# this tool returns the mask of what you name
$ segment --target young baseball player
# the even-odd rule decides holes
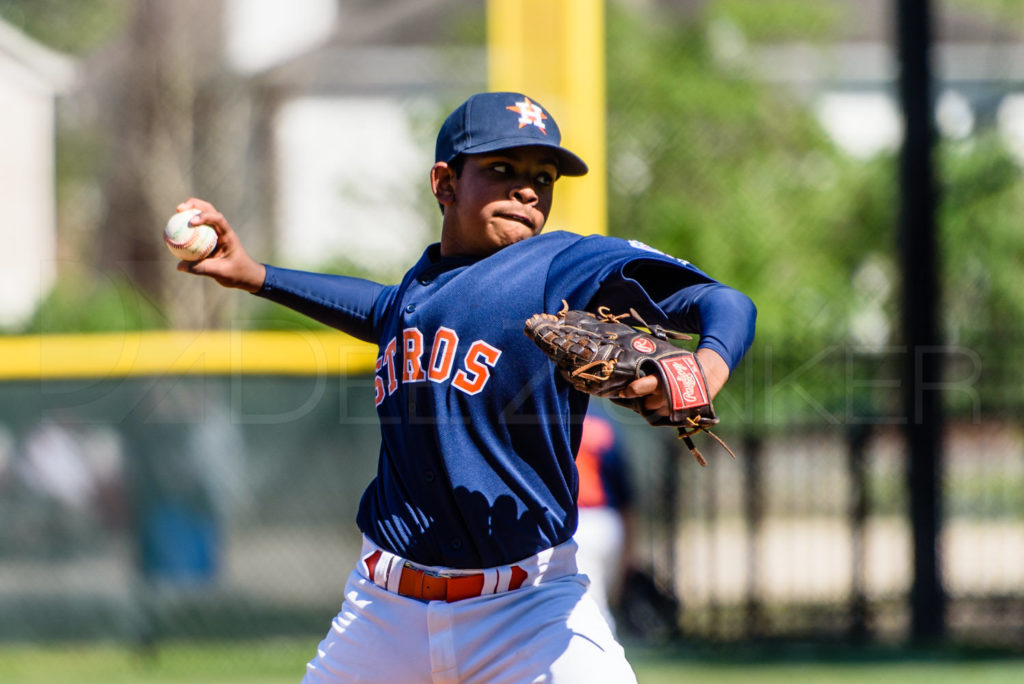
[[[440,242],[429,246],[399,284],[387,285],[349,277],[295,271],[257,263],[247,253],[223,216],[209,203],[192,198],[178,207],[202,210],[191,222],[212,224],[219,236],[219,249],[205,261],[178,264],[180,269],[268,298],[378,346],[374,397],[380,420],[381,442],[377,475],[363,494],[356,520],[364,536],[361,559],[348,578],[341,608],[307,668],[305,682],[553,683],[635,682],[635,677],[576,566],[577,474],[574,462],[589,396],[571,389],[544,354],[523,334],[524,321],[535,313],[603,305],[620,312],[635,307],[648,321],[701,334],[698,352],[713,397],[752,342],[755,313],[751,300],[686,263],[634,241],[554,231],[542,234],[559,177],[585,175],[586,163],[563,146],[556,120],[540,104],[523,94],[490,92],[473,95],[449,116],[438,133],[430,183],[443,214]],[[665,393],[654,375],[634,380],[621,396],[641,398],[648,410],[665,410]]]

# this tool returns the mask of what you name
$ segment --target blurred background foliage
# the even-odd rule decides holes
[[[722,39],[779,42],[796,37],[811,41],[833,41],[848,19],[832,3],[725,0],[706,3],[701,13],[681,21],[666,16],[655,22],[615,5],[608,23],[610,227],[613,234],[637,238],[690,261],[752,296],[759,308],[757,348],[773,350],[776,374],[795,372],[812,355],[837,344],[877,357],[900,344],[899,194],[896,153],[879,153],[868,159],[854,158],[837,148],[821,129],[808,105],[789,91],[756,80],[715,53]],[[934,153],[940,201],[937,218],[942,265],[940,314],[948,344],[984,355],[988,384],[980,395],[1020,405],[1021,365],[1016,346],[995,341],[1019,339],[1024,299],[1018,280],[1024,239],[1019,223],[1024,196],[1024,175],[998,136],[982,125],[966,140],[941,139]],[[1003,13],[1014,3],[965,3]],[[842,377],[819,376],[816,386],[845,385]]]
[[[59,51],[74,55],[86,55],[100,48],[124,27],[130,16],[130,3],[125,0],[76,0],[72,3],[65,0],[0,0],[0,15],[4,20],[45,44]]]
[[[709,21],[678,23],[641,21],[624,12],[609,21],[609,124],[610,225],[613,233],[637,238],[686,259],[752,296],[759,308],[758,338],[763,345],[812,344],[819,347],[851,339],[849,327],[857,296],[849,285],[854,272],[869,256],[893,252],[894,198],[882,199],[890,184],[887,164],[855,163],[833,148],[804,105],[789,94],[727,71],[713,57],[708,38]],[[737,16],[768,32],[774,21],[765,22],[754,4],[729,2],[716,9],[745,8]]]

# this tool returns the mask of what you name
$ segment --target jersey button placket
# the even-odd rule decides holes
[[[415,312],[416,308],[415,304],[411,304],[411,303],[406,305],[405,310],[404,308],[406,314],[411,314]]]

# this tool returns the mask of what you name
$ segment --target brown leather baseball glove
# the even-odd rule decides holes
[[[686,335],[665,329],[658,325],[648,325],[632,308],[628,314],[613,315],[606,307],[599,307],[596,315],[586,311],[570,310],[563,299],[563,309],[554,315],[543,313],[533,315],[526,321],[524,332],[556,365],[566,380],[578,391],[610,399],[639,413],[652,425],[675,427],[698,462],[704,467],[706,461],[690,438],[696,432],[707,432],[735,458],[733,452],[708,429],[719,422],[714,410],[700,363],[692,352],[672,344],[669,339],[691,339]],[[645,410],[642,398],[624,399],[619,397],[620,392],[635,379],[652,374],[659,376],[668,401],[668,415]],[[649,333],[622,322],[630,317],[647,329]]]

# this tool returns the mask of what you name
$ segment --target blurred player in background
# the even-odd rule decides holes
[[[603,401],[591,400],[584,422],[581,442],[576,461],[579,478],[578,508],[579,518],[577,531],[574,536],[578,545],[578,563],[581,571],[590,578],[592,595],[614,631],[616,626],[613,611],[621,596],[622,582],[631,563],[632,545],[632,519],[633,488],[626,454],[617,428]]]

